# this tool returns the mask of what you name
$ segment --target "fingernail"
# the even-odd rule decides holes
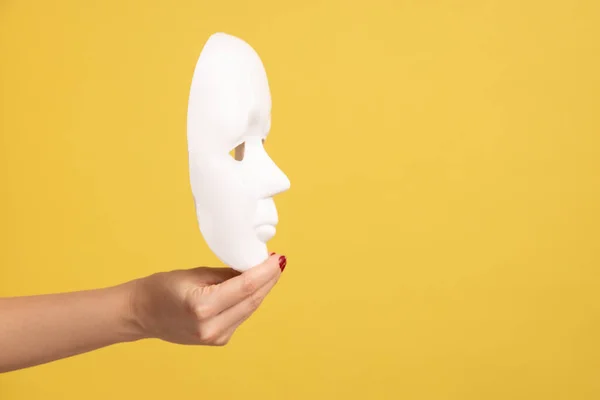
[[[281,271],[282,272],[283,272],[287,264],[287,260],[285,256],[281,256],[279,259],[279,264]]]

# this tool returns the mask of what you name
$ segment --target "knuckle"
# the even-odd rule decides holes
[[[223,336],[222,336],[215,340],[213,344],[214,346],[221,347],[226,345],[229,343],[230,337],[227,335]]]
[[[256,290],[256,283],[253,278],[248,275],[246,275],[242,283],[242,290],[245,294],[249,295],[255,292]]]
[[[197,319],[202,321],[211,318],[214,314],[214,307],[209,304],[203,303],[196,306],[194,311]]]
[[[201,299],[202,293],[202,288],[198,286],[195,286],[191,288],[188,293],[188,296],[191,301],[196,301],[199,299]]]
[[[219,339],[219,333],[216,329],[210,328],[200,328],[198,331],[198,338],[201,343],[204,344],[210,345],[216,343]]]
[[[249,305],[250,311],[254,311],[258,309],[262,302],[263,298],[255,293],[253,293],[249,298]]]

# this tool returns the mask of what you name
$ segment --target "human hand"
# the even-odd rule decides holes
[[[200,267],[188,270],[180,270],[158,273],[133,281],[130,303],[132,321],[143,337],[161,339],[173,343],[218,346],[226,345],[237,328],[256,311],[264,299],[277,282],[287,262],[285,257],[272,253],[268,260],[261,264],[241,273],[229,268],[214,268]]]

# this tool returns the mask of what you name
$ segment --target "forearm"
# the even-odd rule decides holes
[[[129,307],[133,282],[113,287],[79,292],[0,299],[0,372],[4,372],[36,365],[79,354],[117,343],[136,340],[142,338],[132,319]]]

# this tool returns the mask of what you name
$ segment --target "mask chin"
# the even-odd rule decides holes
[[[253,239],[245,243],[237,243],[241,245],[236,247],[228,246],[220,251],[215,251],[215,253],[220,260],[227,266],[240,272],[245,271],[266,261],[268,257],[268,250],[266,244],[257,239]]]

